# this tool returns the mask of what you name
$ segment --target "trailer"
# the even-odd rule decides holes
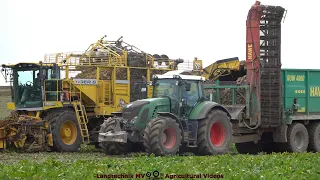
[[[207,98],[224,106],[230,112],[234,130],[233,141],[236,145],[237,150],[241,153],[257,153],[262,151],[269,152],[303,152],[305,151],[320,152],[320,105],[320,80],[316,77],[320,77],[320,69],[281,69],[281,95],[280,99],[281,109],[281,117],[272,121],[266,121],[266,119],[261,119],[257,122],[251,113],[257,111],[258,105],[250,103],[250,86],[245,82],[234,82],[216,81],[215,83],[207,84],[205,86]],[[262,116],[266,117],[268,109],[261,108]],[[275,100],[274,103],[279,104]],[[268,114],[271,116],[275,114]]]

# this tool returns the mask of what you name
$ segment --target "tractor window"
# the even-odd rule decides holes
[[[197,81],[188,81],[189,84],[190,82],[190,91],[185,91],[187,90],[183,89],[183,95],[186,99],[187,97],[187,105],[190,107],[194,105],[197,101],[199,97],[199,82]]]
[[[153,93],[153,97],[159,97],[164,96],[177,97],[179,88],[177,84],[177,80],[167,79],[160,79],[162,80],[157,80],[154,86]]]

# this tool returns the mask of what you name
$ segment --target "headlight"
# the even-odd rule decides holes
[[[130,122],[135,123],[137,119],[137,116],[133,118]]]

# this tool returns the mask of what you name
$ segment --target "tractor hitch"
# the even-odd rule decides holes
[[[115,132],[109,132],[103,133],[99,133],[99,136],[98,141],[101,142],[116,142],[127,143],[127,132],[125,131],[117,131]]]
[[[98,140],[99,143],[104,142],[116,142],[127,143],[127,138],[128,136],[126,131],[122,131],[121,129],[119,120],[117,118],[116,123],[116,124],[112,131],[109,131],[105,133],[101,132],[99,133]]]

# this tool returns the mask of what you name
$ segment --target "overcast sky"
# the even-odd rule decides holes
[[[108,36],[107,40],[115,40],[123,35],[125,41],[138,47],[143,50],[152,54],[166,54],[171,58],[179,58],[193,60],[194,56],[203,60],[205,66],[218,60],[233,57],[245,60],[246,20],[247,14],[254,0],[230,0],[226,1],[204,0],[163,0],[159,1],[137,0],[119,0],[115,1],[107,0],[102,1],[92,0],[88,1],[74,0],[37,1],[33,0],[0,0],[0,64],[43,60],[44,54],[49,53],[76,51],[83,51],[91,44],[104,35]],[[317,24],[319,15],[317,1],[264,0],[260,3],[267,5],[277,5],[282,6],[288,10],[286,19],[282,26],[282,63],[284,68],[320,68],[317,54],[319,50],[316,44],[319,40]],[[5,84],[1,75],[0,85]]]

